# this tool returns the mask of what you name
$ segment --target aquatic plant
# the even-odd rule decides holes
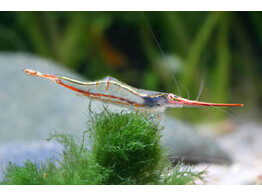
[[[160,141],[162,128],[154,116],[150,115],[132,112],[112,112],[105,108],[101,113],[97,113],[89,109],[87,125],[87,130],[83,135],[82,139],[77,138],[73,135],[53,133],[49,139],[55,139],[64,146],[63,152],[60,154],[60,158],[56,160],[50,159],[42,163],[39,163],[28,160],[24,163],[24,166],[19,166],[14,163],[10,163],[6,169],[4,179],[0,184],[93,184],[187,184],[194,184],[195,180],[203,178],[203,172],[194,173],[189,166],[185,166],[180,163],[174,167],[167,158],[167,152],[161,145]],[[88,141],[85,139],[89,137]]]

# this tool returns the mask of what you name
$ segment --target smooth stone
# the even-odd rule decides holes
[[[80,80],[86,80],[75,73],[50,60],[23,53],[2,53],[0,55],[0,145],[0,164],[6,165],[12,154],[16,153],[15,148],[19,150],[19,158],[11,158],[12,161],[19,162],[28,158],[32,159],[35,156],[42,156],[46,158],[38,151],[47,148],[46,153],[51,152],[49,147],[43,144],[44,140],[49,137],[50,132],[70,133],[80,135],[86,130],[86,117],[89,101],[85,97],[77,96],[75,92],[44,79],[29,76],[22,71],[26,68],[38,70],[44,73],[57,74],[65,75]],[[164,146],[167,147],[172,159],[177,160],[182,159],[187,162],[204,162],[229,163],[230,159],[226,153],[218,146],[215,140],[202,135],[196,132],[193,127],[182,122],[168,117],[165,121],[166,124],[162,141]],[[94,101],[91,106],[97,110],[103,108],[100,102]],[[53,152],[61,148],[52,146]],[[5,152],[9,156],[2,156]],[[117,110],[117,107],[109,107]],[[32,147],[38,149],[32,151]],[[50,153],[50,157],[54,154]],[[30,156],[27,155],[30,151]],[[38,160],[43,160],[39,157]]]

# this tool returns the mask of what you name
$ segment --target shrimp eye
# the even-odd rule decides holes
[[[178,96],[173,94],[169,94],[168,97],[169,100],[172,101],[178,101],[177,98],[180,98]]]
[[[176,96],[174,94],[170,94],[169,93],[168,98],[172,100],[175,99]]]

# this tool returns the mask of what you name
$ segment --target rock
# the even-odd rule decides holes
[[[70,90],[46,80],[29,76],[23,72],[24,67],[38,70],[44,73],[57,73],[81,80],[85,80],[76,74],[49,60],[37,57],[29,54],[19,53],[0,53],[0,142],[1,148],[9,152],[10,156],[3,156],[3,150],[0,153],[0,163],[5,165],[16,147],[21,157],[28,158],[28,152],[34,152],[35,156],[39,156],[39,149],[46,147],[42,142],[48,137],[50,132],[54,131],[67,133],[80,134],[87,129],[85,124],[86,118],[86,114],[89,101],[84,97],[80,97]],[[164,131],[163,143],[170,151],[171,158],[183,158],[187,161],[200,162],[216,162],[221,163],[230,161],[228,156],[219,148],[214,140],[203,136],[194,131],[192,127],[176,120],[169,118],[166,121],[166,128]],[[101,102],[92,102],[93,108],[101,108]],[[29,158],[33,158],[33,154],[30,154]],[[52,150],[58,150],[55,146]],[[38,149],[33,151],[32,148]],[[11,160],[17,161],[15,158]]]
[[[5,168],[8,164],[9,160],[11,163],[15,163],[19,166],[22,166],[24,162],[28,159],[32,161],[36,161],[37,163],[42,162],[50,158],[58,158],[57,156],[57,152],[61,152],[63,148],[63,146],[55,141],[51,141],[49,142],[42,140],[44,141],[40,141],[22,142],[8,142],[0,143],[0,182],[2,178],[3,180]]]
[[[167,118],[165,128],[163,134],[162,142],[165,147],[169,149],[170,157],[176,162],[182,159],[184,162],[195,163],[203,162],[208,163],[226,164],[230,164],[231,160],[229,156],[224,152],[213,138],[200,134],[190,125],[180,121],[171,118]]]
[[[85,131],[85,114],[88,103],[86,99],[78,97],[75,93],[69,90],[44,79],[40,79],[29,76],[23,72],[23,68],[30,68],[40,70],[45,73],[61,73],[76,78],[80,78],[77,75],[48,60],[25,54],[2,53],[0,56],[0,80],[1,84],[0,91],[0,135],[1,133],[0,141],[23,141],[42,140],[48,137],[49,131],[78,132]]]

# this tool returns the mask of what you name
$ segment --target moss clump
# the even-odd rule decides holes
[[[0,184],[190,184],[194,183],[195,179],[201,179],[203,173],[193,173],[189,167],[185,167],[179,164],[173,169],[169,160],[168,162],[166,151],[162,147],[160,143],[161,133],[161,127],[154,117],[143,114],[123,112],[119,113],[110,112],[106,107],[102,113],[94,113],[89,109],[88,129],[85,134],[90,138],[91,144],[84,142],[84,135],[81,143],[71,135],[59,134],[52,134],[50,139],[55,139],[65,147],[59,160],[47,160],[43,163],[39,164],[33,162],[29,160],[25,162],[24,166],[20,167],[15,164],[10,163],[6,169],[4,179]]]
[[[113,113],[106,111],[102,114],[92,114],[92,117],[89,122],[89,129],[90,137],[95,140],[92,145],[92,153],[97,163],[103,167],[109,169],[110,174],[104,182],[106,184],[148,184],[160,181],[162,172],[166,167],[166,158],[165,153],[160,144],[161,130],[158,124],[154,119],[142,114],[130,113]]]

